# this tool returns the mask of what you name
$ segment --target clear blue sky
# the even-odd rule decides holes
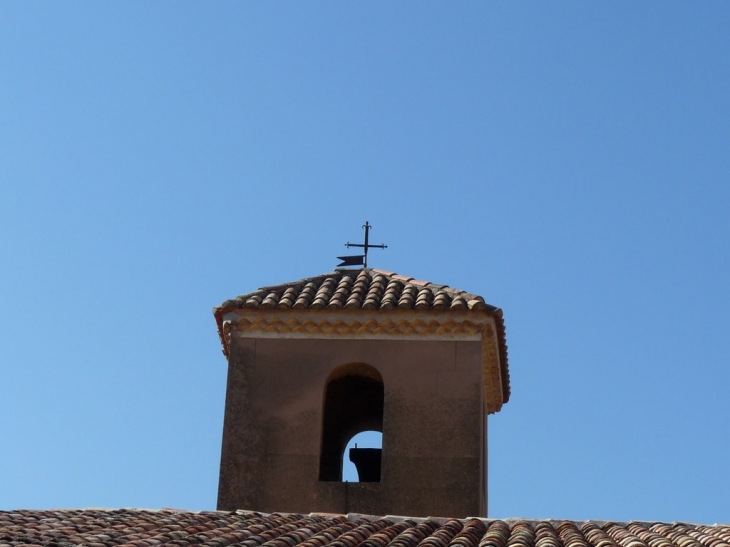
[[[17,2],[0,5],[0,508],[161,506],[205,510],[215,508],[226,374],[211,307],[257,287],[331,271],[347,240],[358,240],[365,219],[374,224],[373,239],[390,246],[371,255],[371,265],[471,291],[505,310],[513,399],[490,422],[490,517],[730,521],[730,258],[730,38],[730,5],[726,2],[203,2]]]

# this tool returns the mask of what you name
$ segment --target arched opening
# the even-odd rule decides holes
[[[343,481],[343,458],[348,441],[359,433],[366,431],[382,432],[383,422],[384,387],[381,375],[374,367],[360,363],[340,366],[330,374],[325,391],[319,481]],[[361,456],[359,457],[371,460],[377,459],[377,474],[373,470],[367,474],[369,478],[376,476],[378,481],[380,476],[380,453]],[[372,469],[373,464],[366,464],[367,469]]]
[[[379,478],[381,465],[382,443],[382,433],[377,431],[364,431],[353,436],[347,444],[342,462],[343,468],[343,480],[349,482],[379,482]],[[372,480],[373,477],[378,479]]]

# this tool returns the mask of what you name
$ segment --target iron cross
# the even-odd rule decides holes
[[[345,256],[337,257],[338,259],[343,261],[338,267],[358,265],[362,265],[367,269],[367,256],[369,248],[377,248],[384,249],[388,246],[384,244],[369,244],[369,232],[372,227],[367,220],[366,224],[362,226],[365,230],[365,235],[364,244],[358,244],[346,243],[346,248],[355,247],[363,248],[364,252],[364,255]]]

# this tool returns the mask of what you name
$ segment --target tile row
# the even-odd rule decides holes
[[[294,282],[263,288],[223,303],[220,308],[304,309],[353,309],[376,310],[382,309],[486,310],[493,311],[497,309],[486,304],[482,297],[471,294],[445,286],[417,280],[390,272],[373,269],[343,270]]]
[[[245,547],[730,547],[730,525],[697,525],[681,523],[639,523],[510,520],[406,519],[336,515],[263,514],[250,512],[208,512],[125,510],[91,510],[28,510],[0,512],[0,547],[46,546],[53,547],[108,547],[117,546],[134,547],[191,546],[224,547],[240,546]]]

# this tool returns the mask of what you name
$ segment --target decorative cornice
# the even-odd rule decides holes
[[[242,317],[235,324],[236,330],[240,332],[285,334],[328,335],[377,335],[392,336],[415,335],[419,336],[436,335],[471,334],[481,333],[485,324],[467,320],[456,320],[452,319],[441,321],[431,318],[425,320],[413,319],[370,318],[362,321],[357,319],[347,320],[340,319],[287,317],[283,318],[262,316],[253,318]]]
[[[229,350],[231,343],[231,339],[233,328],[233,323],[230,321],[224,321],[222,324],[221,336],[221,340],[223,345],[223,351],[227,358],[229,355]]]
[[[504,401],[504,396],[502,388],[501,368],[498,355],[497,346],[497,339],[492,326],[487,324],[482,330],[482,358],[484,385],[486,394],[487,408],[488,413],[494,413],[500,411]]]

